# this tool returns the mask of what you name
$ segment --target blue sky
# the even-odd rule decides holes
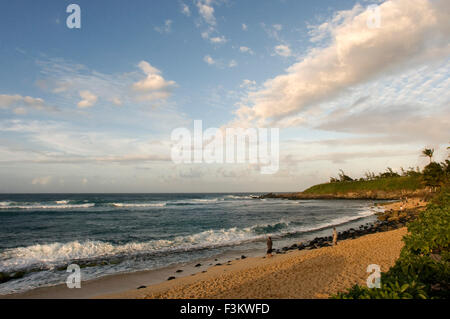
[[[326,180],[342,167],[349,175],[362,176],[366,170],[379,171],[389,167],[422,166],[427,162],[418,155],[424,146],[436,148],[437,160],[446,158],[449,132],[449,6],[445,1],[421,0],[411,4],[404,0],[376,1],[284,1],[178,0],[171,1],[10,1],[1,3],[0,16],[0,192],[84,192],[295,191]],[[176,127],[192,127],[192,120],[202,120],[204,127],[277,127],[281,128],[280,169],[276,175],[263,176],[250,165],[176,165],[170,161],[170,133]],[[68,29],[66,8],[72,2],[81,7],[81,29]],[[374,11],[368,6],[379,5],[380,25],[370,29],[366,21]]]
[[[333,1],[312,2],[286,1],[260,1],[256,6],[254,1],[230,2],[218,2],[215,29],[211,37],[225,37],[226,44],[214,44],[202,38],[201,33],[208,29],[209,25],[203,21],[194,3],[177,1],[134,1],[126,6],[120,1],[77,1],[82,10],[82,28],[78,30],[68,29],[64,22],[68,15],[65,10],[70,1],[17,1],[7,4],[1,15],[2,70],[10,76],[0,78],[0,83],[4,90],[32,96],[44,94],[36,84],[41,72],[36,60],[64,59],[65,63],[81,64],[92,70],[108,74],[126,73],[132,71],[140,61],[145,60],[162,70],[165,77],[178,83],[177,95],[180,99],[179,107],[193,116],[203,116],[211,101],[204,101],[205,93],[215,89],[236,90],[244,79],[250,78],[254,81],[262,81],[275,75],[295,61],[295,57],[273,56],[273,47],[285,41],[291,43],[291,48],[299,54],[305,53],[309,46],[307,24],[315,22],[316,16],[325,15],[335,10],[352,6],[351,2],[343,1],[333,5]],[[269,35],[275,25],[285,26],[278,38]],[[223,65],[212,67],[204,62],[204,56],[209,56]],[[170,31],[160,33],[154,28],[163,28],[167,20],[171,20]],[[190,7],[190,17],[182,13],[182,3]],[[239,47],[248,47],[255,54],[241,53]],[[237,67],[228,67],[232,60],[237,62]],[[247,31],[242,30],[242,23],[248,26]],[[216,126],[215,116],[211,113],[211,119]]]

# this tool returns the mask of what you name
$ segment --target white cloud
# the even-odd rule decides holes
[[[242,29],[243,31],[247,31],[248,30],[248,26],[244,23],[242,25]]]
[[[28,96],[14,95],[0,94],[0,109],[8,109],[12,108],[13,112],[19,115],[23,115],[27,113],[29,109],[32,109],[42,111],[54,111],[58,110],[54,107],[48,106],[43,99],[39,98],[35,98]]]
[[[13,112],[18,115],[23,115],[27,114],[27,112],[26,108],[22,107],[17,107],[15,108],[14,108]]]
[[[210,65],[214,65],[216,62],[211,56],[207,55],[206,55],[203,60],[208,64]]]
[[[214,9],[212,5],[213,1],[211,0],[198,0],[196,4],[200,15],[204,20],[206,23],[213,26],[216,25],[216,20],[214,14]]]
[[[380,108],[379,105],[373,106],[372,105],[357,112],[345,113],[339,116],[331,116],[317,128],[337,132],[356,133],[365,136],[377,136],[385,145],[394,142],[402,142],[406,143],[413,140],[416,143],[447,143],[450,132],[450,111],[446,110],[442,111],[438,109],[434,112],[430,114],[423,114],[423,108],[416,105],[392,105],[388,108]],[[409,112],[404,112],[406,108]]]
[[[191,12],[189,6],[184,3],[181,3],[181,11],[184,15],[189,16],[191,15]]]
[[[111,98],[110,100],[113,104],[117,106],[121,106],[123,103],[120,98],[116,97]]]
[[[275,24],[271,26],[267,26],[265,23],[261,23],[261,25],[264,30],[270,38],[273,38],[279,41],[281,41],[281,39],[279,33],[283,28],[282,25],[278,24]]]
[[[282,29],[282,25],[278,24],[274,24],[273,27],[276,31],[281,31]]]
[[[0,163],[20,163],[52,164],[91,163],[120,163],[166,161],[170,161],[170,140],[151,140],[149,136],[137,137],[125,137],[120,133],[88,131],[84,128],[77,128],[65,122],[45,121],[5,120],[0,122],[0,132],[10,132],[21,136],[21,140],[16,141],[14,145],[10,148],[0,145]],[[22,148],[18,145],[27,145],[27,148]],[[22,138],[27,142],[23,143]],[[39,183],[37,178],[36,183]]]
[[[52,176],[47,176],[45,177],[37,177],[32,180],[31,184],[34,185],[41,185],[43,186],[49,184],[52,178],[50,177]]]
[[[162,72],[148,63],[143,61],[138,64],[139,68],[123,73],[104,73],[90,69],[83,65],[74,63],[58,58],[50,58],[43,60],[36,61],[40,67],[40,77],[37,82],[42,90],[57,94],[53,99],[57,100],[58,105],[58,109],[54,108],[63,112],[71,109],[80,102],[80,91],[90,91],[98,97],[97,103],[102,107],[110,107],[122,105],[130,109],[140,106],[145,108],[135,108],[142,110],[146,109],[148,112],[149,101],[153,107],[167,103],[167,99],[173,94],[173,89],[177,86],[175,82],[164,79]],[[154,88],[159,85],[159,89]],[[59,91],[54,89],[59,87]],[[172,112],[172,110],[167,109],[167,111]]]
[[[209,32],[207,31],[205,31],[201,33],[201,37],[204,39],[208,39],[209,37]]]
[[[5,108],[9,107],[14,103],[18,102],[19,101],[23,101],[24,98],[22,96],[18,95],[9,95],[1,94],[0,97],[0,106],[1,108]]]
[[[244,79],[240,86],[240,88],[252,88],[256,86],[256,81],[247,79]]]
[[[450,11],[450,3],[445,1],[418,0],[413,2],[405,0],[392,0],[381,3],[381,28],[369,28],[366,23],[371,13],[356,5],[354,9],[339,13],[340,19],[328,30],[331,34],[331,42],[325,47],[314,48],[300,61],[288,68],[286,73],[267,80],[261,90],[249,93],[240,105],[236,113],[240,122],[256,121],[262,124],[303,112],[325,101],[329,101],[351,88],[382,76],[396,72],[444,58],[450,53],[448,38],[450,30],[450,21],[445,13]]]
[[[226,67],[232,68],[237,66],[238,64],[235,60],[231,60],[227,63],[222,59],[216,60],[209,55],[206,55],[203,59],[205,63],[212,66],[213,65],[217,67],[222,69]]]
[[[164,79],[161,75],[161,71],[153,66],[149,63],[145,61],[141,61],[137,66],[146,74],[146,78],[137,82],[135,82],[132,86],[135,91],[139,92],[138,100],[142,101],[146,101],[165,100],[171,95],[172,90],[177,84],[173,81],[168,81]]]
[[[244,53],[248,53],[252,55],[255,53],[250,48],[245,46],[242,46],[239,48],[240,52]]]
[[[201,35],[202,38],[209,41],[214,44],[223,44],[229,41],[228,40],[223,36],[211,36],[211,33],[215,33],[216,32],[215,28],[208,28],[208,30],[202,32]]]
[[[227,42],[227,39],[223,36],[220,36],[216,37],[212,37],[208,39],[213,43],[218,44],[222,44]],[[203,38],[203,35],[202,36]]]
[[[111,101],[118,98],[125,106],[135,102],[130,88],[134,82],[138,80],[142,75],[137,72],[129,72],[121,74],[108,74],[89,69],[83,65],[68,62],[62,59],[54,58],[43,60],[37,62],[41,69],[39,82],[42,89],[57,95],[54,98],[58,100],[58,107],[63,110],[71,108],[78,103],[81,91],[91,91],[95,87],[95,94],[98,98],[98,102],[105,101]]]
[[[200,16],[204,26],[206,26],[206,30],[200,33],[202,38],[209,41],[214,44],[222,44],[228,42],[228,39],[224,36],[222,34],[221,36],[216,27],[217,24],[215,14],[214,16],[215,10],[213,6],[219,3],[218,1],[214,0],[194,0],[198,10]],[[197,27],[201,27],[202,23],[196,22]]]
[[[282,44],[278,45],[274,48],[276,54],[284,57],[288,57],[292,55],[291,51],[288,45],[280,45]]]
[[[236,67],[238,65],[236,61],[235,60],[231,60],[228,65],[230,68]]]
[[[80,91],[79,94],[82,99],[77,105],[80,108],[85,108],[93,106],[97,101],[98,99],[98,97],[91,92],[87,90],[83,91]]]
[[[165,21],[164,26],[155,27],[154,30],[162,34],[165,33],[170,33],[171,31],[171,27],[173,23],[173,21],[169,19]]]

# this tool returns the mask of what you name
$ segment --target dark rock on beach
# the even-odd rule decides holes
[[[386,211],[383,213],[377,213],[378,220],[372,223],[367,223],[356,228],[350,228],[350,229],[338,232],[338,240],[355,239],[364,235],[398,229],[405,226],[408,222],[417,218],[420,211],[413,209],[400,212],[391,210]],[[283,247],[281,251],[278,249],[274,252],[277,254],[283,254],[288,251],[293,250],[308,250],[332,246],[332,236],[328,236],[324,237],[317,237],[305,243],[294,244],[288,247]]]

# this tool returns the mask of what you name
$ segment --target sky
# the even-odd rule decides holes
[[[447,159],[450,133],[450,2],[443,0],[332,1],[262,0],[217,0],[123,1],[51,0],[31,1],[3,1],[0,5],[0,193],[83,192],[261,192],[300,191],[314,184],[326,182],[342,168],[348,176],[360,178],[368,171],[380,172],[389,167],[396,169],[425,166],[428,160],[419,154],[424,147],[435,148],[435,161]],[[253,163],[175,163],[170,155],[174,144],[172,134],[177,127],[193,130],[194,120],[201,120],[204,128],[279,128],[279,169],[273,174],[261,174],[260,166]],[[69,28],[67,7],[73,3],[80,7],[80,28]]]

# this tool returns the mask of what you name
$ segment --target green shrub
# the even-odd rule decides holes
[[[447,209],[432,205],[428,209],[421,213],[418,219],[408,225],[409,234],[404,237],[405,245],[404,249],[402,251],[402,256],[417,255],[423,256],[424,255],[448,253],[450,240],[450,210],[447,205]],[[450,261],[447,258],[446,261]]]
[[[357,285],[345,292],[339,293],[332,298],[345,299],[403,299],[450,298],[450,255],[449,251],[450,237],[450,194],[448,185],[443,187],[439,193],[425,211],[421,212],[418,219],[408,224],[409,233],[403,238],[405,245],[401,252],[400,257],[389,271],[381,274],[381,287],[371,289]]]

